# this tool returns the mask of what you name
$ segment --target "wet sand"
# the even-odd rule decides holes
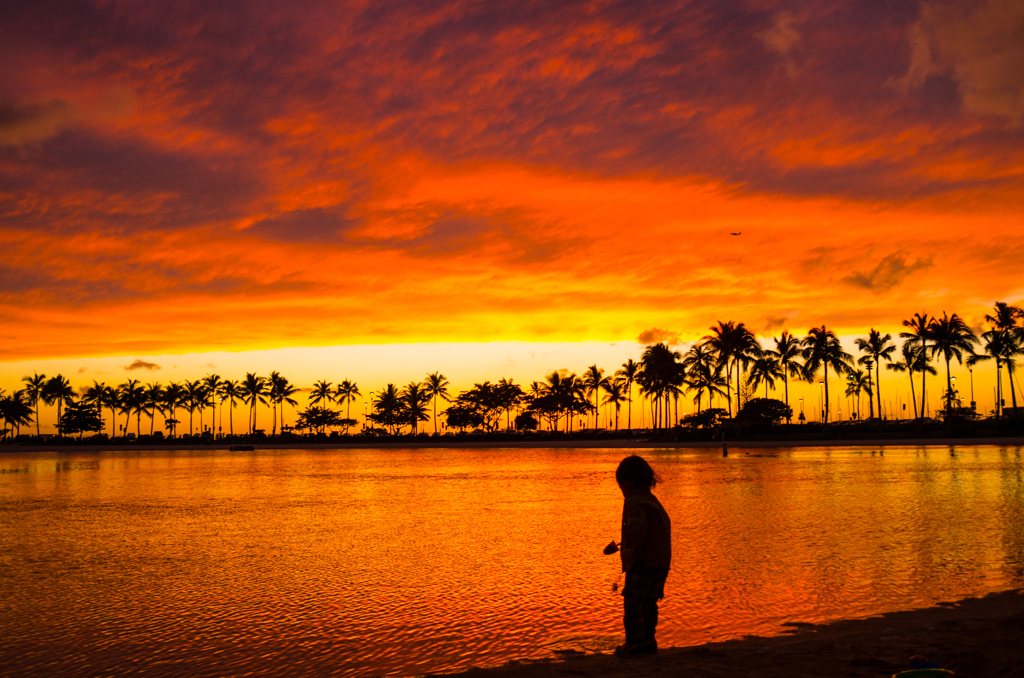
[[[828,677],[839,676],[862,677],[890,676],[911,668],[910,657],[920,654],[965,678],[1024,676],[1024,595],[1019,591],[1008,591],[956,602],[941,603],[933,608],[887,614],[860,620],[843,620],[824,625],[794,625],[792,633],[775,637],[753,637],[686,648],[664,648],[657,656],[622,660],[609,654],[574,655],[551,661],[512,663],[493,669],[475,669],[458,675],[470,678],[563,678],[567,676],[593,676],[597,678],[634,678],[640,676],[698,676],[702,678],[736,678],[743,675],[759,678]]]
[[[199,443],[110,444],[104,445],[23,445],[11,444],[0,446],[0,453],[65,452],[87,452],[155,450],[193,450],[197,449],[226,450],[232,445],[251,445],[258,449],[384,449],[457,448],[605,448],[668,449],[679,448],[721,451],[723,443],[706,441],[630,441],[626,439],[591,440],[551,440],[465,441],[449,438],[391,442],[379,441],[354,442],[297,440],[285,442],[224,443],[220,441],[210,445]],[[1004,437],[895,439],[889,438],[867,439],[779,440],[726,440],[728,450],[822,447],[872,447],[895,449],[903,447],[944,446],[969,447],[987,445],[1009,447],[1024,446],[1024,436],[1005,436]]]

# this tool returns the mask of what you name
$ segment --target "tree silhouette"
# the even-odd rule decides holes
[[[402,421],[410,426],[412,435],[416,435],[419,422],[430,420],[426,407],[432,397],[424,386],[418,382],[410,382],[400,393]]]
[[[739,399],[741,370],[746,368],[754,358],[760,357],[762,350],[753,334],[742,322],[737,324],[733,320],[726,323],[718,320],[717,325],[710,327],[711,333],[701,340],[716,353],[720,364],[725,366],[727,380],[731,378],[732,370],[736,370],[737,414],[740,406]],[[732,415],[731,383],[727,381],[726,395],[729,405],[730,417]]]
[[[149,414],[151,421],[151,428],[150,435],[153,436],[155,425],[155,413],[162,408],[164,397],[163,387],[158,383],[148,383],[143,390],[143,405]]]
[[[209,374],[203,378],[202,382],[205,390],[208,395],[208,399],[212,406],[212,414],[210,432],[215,435],[217,428],[216,424],[217,406],[217,400],[219,396],[220,387],[222,383],[220,376],[216,374]]]
[[[16,437],[20,432],[21,426],[30,424],[33,420],[32,416],[33,412],[28,394],[28,389],[16,390],[10,395],[0,396],[0,416],[12,430],[12,435]]]
[[[93,384],[86,391],[82,398],[82,402],[97,406],[102,419],[102,407],[110,407],[112,418],[112,426],[111,437],[114,437],[114,420],[116,416],[116,396],[111,388],[104,383],[93,380]]]
[[[41,395],[44,402],[48,405],[57,404],[57,421],[59,422],[61,417],[63,405],[68,401],[74,398],[75,392],[70,383],[64,376],[59,374],[47,380],[42,390]]]
[[[186,403],[187,397],[185,390],[181,384],[171,381],[164,390],[163,396],[164,400],[164,406],[170,413],[170,420],[169,420],[171,435],[177,437],[177,425],[178,421],[176,415],[176,409]]]
[[[595,419],[594,424],[595,429],[599,428],[599,412],[598,401],[601,389],[609,380],[604,375],[604,371],[595,364],[587,368],[582,375],[582,380],[583,386],[588,396],[593,398],[594,407],[593,407]]]
[[[881,361],[892,362],[892,354],[896,351],[896,347],[892,340],[891,334],[887,333],[883,335],[872,327],[867,338],[856,338],[855,344],[861,352],[865,354],[858,362],[866,365],[865,359],[871,360],[875,370],[874,386],[879,406],[879,417],[882,418],[882,399],[880,391],[880,371]],[[873,401],[871,407],[871,416],[874,417]]]
[[[43,374],[34,373],[31,377],[23,377],[22,380],[26,385],[24,393],[34,410],[35,420],[37,431],[37,438],[40,434],[39,421],[39,401],[43,396],[43,392],[47,382],[47,377]]]
[[[771,352],[778,360],[779,366],[782,372],[785,389],[785,404],[789,407],[788,392],[788,378],[791,376],[806,380],[804,365],[798,361],[802,355],[802,350],[799,339],[793,336],[787,331],[783,331],[779,338],[773,339],[776,348]]]
[[[904,339],[916,350],[921,354],[921,358],[927,363],[927,343],[931,336],[932,319],[926,314],[916,313],[913,318],[903,320],[903,325],[910,330],[899,334]],[[927,400],[925,387],[927,370],[920,370],[922,375],[922,401],[920,413],[921,418],[925,417]],[[919,361],[915,358],[915,366]]]
[[[964,321],[955,312],[950,316],[943,312],[942,318],[937,317],[932,320],[929,333],[933,342],[931,353],[933,357],[938,354],[942,355],[946,365],[947,383],[946,415],[948,420],[952,413],[953,391],[950,370],[950,360],[956,357],[958,364],[962,364],[964,351],[972,355],[974,344],[978,343],[978,339]]]
[[[835,373],[841,375],[846,374],[851,370],[852,356],[843,349],[835,333],[824,325],[818,328],[812,328],[808,331],[808,335],[800,342],[803,347],[802,356],[805,362],[805,368],[808,378],[812,379],[819,369],[823,368],[825,393],[825,413],[823,424],[828,424],[830,410],[828,382],[828,370],[830,366]]]
[[[335,391],[335,399],[338,404],[346,404],[347,410],[344,424],[346,431],[353,422],[350,415],[350,409],[352,402],[362,395],[356,383],[356,382],[346,379],[339,383]]]
[[[627,429],[631,432],[631,415],[632,393],[632,387],[635,382],[640,371],[641,365],[629,358],[616,373],[616,377],[622,380],[624,383],[627,396],[628,407],[627,420]]]
[[[624,391],[625,385],[625,381],[620,379],[609,380],[605,379],[602,388],[605,394],[603,404],[614,406],[615,418],[615,430],[618,431],[619,427],[619,414],[622,402],[627,399]]]
[[[754,359],[751,364],[751,368],[748,377],[747,382],[750,387],[756,390],[762,382],[765,386],[765,399],[768,399],[768,391],[769,387],[774,389],[776,379],[785,379],[785,374],[779,362],[778,358],[766,351],[762,356]]]
[[[652,396],[653,418],[654,428],[661,428],[666,424],[668,417],[668,397],[685,382],[685,371],[680,362],[682,358],[681,352],[673,351],[665,342],[646,346],[641,358],[641,369],[637,379],[642,391]]]
[[[205,402],[206,396],[205,388],[200,380],[186,381],[183,387],[185,399],[183,403],[189,413],[189,436],[195,435],[193,423],[193,413]]]
[[[229,417],[229,434],[233,436],[233,410],[236,406],[236,400],[241,400],[245,395],[239,382],[235,380],[225,380],[220,384],[219,394],[221,398],[228,401]]]
[[[268,390],[266,380],[262,377],[257,376],[255,373],[247,373],[245,378],[242,382],[241,386],[243,393],[243,401],[250,405],[249,428],[250,435],[254,434],[256,430],[256,412],[258,404],[266,404],[266,396]]]
[[[857,412],[858,418],[861,418],[861,395],[864,393],[872,394],[870,374],[858,369],[852,369],[847,375],[845,395],[857,398]]]
[[[450,403],[450,396],[448,388],[450,384],[443,374],[436,372],[431,374],[427,374],[424,383],[426,391],[431,397],[433,401],[433,411],[434,433],[437,434],[437,399],[440,398]]]

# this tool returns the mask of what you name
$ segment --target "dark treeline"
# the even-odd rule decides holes
[[[978,417],[973,404],[965,408],[950,372],[952,360],[972,368],[982,361],[992,361],[998,379],[994,417],[1002,417],[1002,369],[1008,373],[1014,415],[1018,413],[1014,382],[1016,360],[1024,351],[1024,310],[999,301],[985,318],[991,327],[978,336],[956,313],[933,317],[919,313],[904,321],[899,347],[891,334],[873,330],[855,341],[859,357],[846,352],[835,333],[822,324],[799,337],[784,331],[764,347],[743,323],[718,321],[704,337],[683,353],[662,342],[646,346],[639,361],[628,360],[611,374],[594,364],[581,375],[559,369],[524,388],[508,379],[481,382],[454,396],[447,378],[436,372],[400,388],[393,383],[369,395],[362,434],[381,435],[416,434],[421,424],[432,421],[433,434],[439,433],[439,414],[447,429],[573,431],[575,419],[599,429],[601,405],[612,411],[616,431],[625,405],[625,429],[633,430],[634,392],[648,405],[652,429],[717,426],[723,419],[792,420],[788,386],[792,380],[823,384],[822,423],[830,422],[829,379],[845,378],[846,395],[859,400],[867,396],[869,420],[885,420],[880,389],[881,368],[908,375],[916,420],[925,417],[924,395],[928,377],[940,375],[933,362],[944,368],[943,414],[946,419]],[[214,374],[195,381],[142,384],[133,378],[115,387],[95,381],[78,396],[65,377],[34,374],[23,378],[25,387],[9,395],[0,392],[0,413],[6,425],[4,437],[34,423],[39,434],[39,404],[56,407],[59,433],[66,435],[103,432],[105,410],[111,412],[110,435],[115,436],[118,417],[124,417],[121,432],[128,435],[134,416],[135,434],[141,436],[145,416],[152,437],[157,413],[163,415],[168,436],[178,437],[179,416],[188,415],[187,435],[219,433],[236,436],[233,411],[242,403],[248,412],[240,433],[261,435],[256,416],[258,404],[272,407],[271,436],[296,429],[321,434],[340,428],[344,434],[359,422],[351,417],[351,404],[363,396],[355,382],[346,379],[335,386],[324,379],[315,383],[294,427],[284,426],[284,405],[296,406],[298,389],[276,371],[265,378],[249,372],[242,381],[225,380]],[[680,398],[691,396],[697,413],[680,418],[678,409]],[[726,408],[710,408],[714,397],[725,400]],[[768,397],[781,384],[783,399]],[[227,431],[223,427],[224,408],[228,413]],[[915,381],[920,378],[920,403]]]

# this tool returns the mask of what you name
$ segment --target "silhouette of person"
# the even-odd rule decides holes
[[[616,479],[624,497],[620,551],[622,570],[626,575],[623,591],[625,642],[614,651],[617,656],[632,657],[656,654],[658,650],[655,635],[658,618],[658,601],[664,597],[664,587],[671,562],[671,520],[652,490],[657,481],[654,471],[643,458],[633,455],[622,460],[617,468]]]

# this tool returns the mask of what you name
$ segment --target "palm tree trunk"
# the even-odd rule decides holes
[[[628,416],[627,427],[631,432],[631,382],[628,382],[627,385],[628,394],[627,392],[628,400]]]
[[[914,388],[914,384],[912,375],[912,371],[910,371],[910,380],[912,395],[912,400],[914,412],[914,418],[917,419],[918,417],[918,410],[916,402],[916,394]]]
[[[1012,406],[1014,410],[1014,418],[1018,415],[1016,408],[1017,408],[1016,393],[1015,395],[1014,376],[1015,366],[1008,362],[1007,365],[1008,378],[1011,388],[1011,392]]]
[[[825,401],[825,422],[827,425],[829,418],[830,411],[829,404],[829,392],[827,378],[827,363],[825,363],[824,368],[824,379]]]
[[[927,364],[926,362],[925,367],[922,371],[922,395],[921,418],[924,418],[926,414],[926,384]],[[922,349],[921,347],[922,355],[927,359],[925,350],[926,346],[926,341],[922,339]]]

